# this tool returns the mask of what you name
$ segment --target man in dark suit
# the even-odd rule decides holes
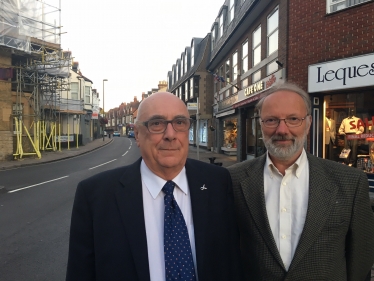
[[[234,216],[233,198],[230,175],[225,168],[187,158],[189,142],[188,136],[191,123],[186,106],[180,99],[170,93],[156,93],[143,101],[140,105],[134,131],[137,144],[143,157],[131,165],[100,173],[79,183],[76,193],[72,215],[67,273],[67,280],[121,280],[138,281],[184,280],[217,281],[240,280],[239,254],[239,235]],[[182,228],[182,232],[173,243],[183,239],[183,248],[170,246],[163,239],[175,239],[174,233],[169,234],[168,224],[178,222],[176,228]],[[183,269],[188,264],[190,277],[184,277]],[[173,188],[171,196],[165,188],[171,184]],[[168,220],[178,212],[179,217],[172,222]],[[182,257],[178,250],[185,251],[186,258]],[[169,216],[170,208],[177,212]],[[169,276],[173,271],[176,276]]]
[[[369,201],[368,190],[368,180],[365,174],[358,169],[316,157],[304,151],[304,146],[311,123],[311,103],[308,94],[294,84],[284,83],[269,90],[259,102],[257,106],[259,113],[263,139],[268,152],[262,156],[252,160],[239,163],[229,167],[233,183],[234,197],[241,238],[241,253],[245,274],[245,280],[337,280],[364,281],[374,261],[374,220]]]

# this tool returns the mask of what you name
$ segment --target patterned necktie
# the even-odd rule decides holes
[[[174,197],[173,192],[175,185],[174,181],[167,181],[162,190],[165,194],[164,199],[165,208],[164,217],[164,245],[165,267],[166,281],[173,281],[177,280],[190,281],[196,281],[195,271],[194,266],[190,242],[187,227],[182,213]]]

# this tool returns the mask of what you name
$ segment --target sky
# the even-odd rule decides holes
[[[61,0],[61,22],[62,28],[61,43],[63,50],[70,50],[75,61],[79,61],[79,67],[83,75],[93,81],[93,88],[99,92],[102,107],[103,79],[108,79],[104,87],[105,111],[117,107],[123,102],[131,102],[136,95],[140,100],[142,92],[146,92],[158,86],[159,81],[166,80],[168,71],[172,70],[172,66],[190,44],[193,37],[204,38],[210,31],[224,0],[119,0],[107,0],[103,1],[91,0]]]

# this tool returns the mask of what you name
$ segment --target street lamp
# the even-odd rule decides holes
[[[109,80],[107,79],[103,79],[103,114],[105,118],[104,102],[105,99],[104,96],[105,98],[104,93],[104,84],[105,86],[104,82]],[[105,124],[103,124],[103,142],[105,139],[105,133],[104,135]]]

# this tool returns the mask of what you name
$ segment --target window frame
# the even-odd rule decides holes
[[[252,66],[254,66],[261,62],[262,58],[261,60],[261,26],[260,24],[252,33]],[[260,36],[260,40],[255,46],[255,37],[257,32],[259,32]],[[259,57],[260,55],[259,61],[255,60],[255,54],[256,50],[259,50]]]
[[[79,100],[79,83],[77,82],[71,82],[70,85],[70,99],[73,100]],[[76,85],[76,90],[75,88],[73,93],[73,86],[73,85]],[[76,94],[76,98],[75,98],[73,98],[73,94],[74,94],[74,97],[75,97]]]
[[[249,52],[248,48],[249,44],[248,38],[243,44],[242,42],[241,59],[241,75],[242,75],[249,70],[249,66],[248,57]],[[247,45],[246,48],[246,54],[244,57],[244,52],[243,52],[245,48],[245,45]],[[243,68],[245,59],[246,61],[246,69]]]
[[[231,23],[233,21],[235,14],[235,0],[230,0],[229,3],[229,13],[228,11],[229,18],[228,22]]]
[[[231,79],[230,81],[231,75],[230,77],[231,72],[230,74],[231,68],[231,62],[230,58],[228,58],[225,63],[225,81],[228,83],[230,83]]]
[[[359,3],[350,4],[350,3],[352,0],[328,0],[326,2],[326,13],[328,14],[333,13],[350,8],[355,6],[361,4],[372,1],[373,0],[353,0],[355,2],[358,1]],[[342,3],[346,4],[344,5],[346,6],[339,9],[333,10],[332,11],[332,7],[335,5],[336,5]],[[333,3],[334,2],[336,3]]]
[[[194,46],[195,44],[194,43],[196,42],[192,41],[191,48],[191,57],[190,66],[191,64],[190,68],[192,68],[194,66],[194,62],[195,54],[194,55],[195,50],[195,46]]]
[[[278,50],[279,46],[279,8],[278,6],[268,15],[267,20],[267,56],[269,56]],[[269,30],[269,26],[270,18],[276,14],[277,12],[278,20],[277,25],[275,29],[273,30]],[[277,48],[271,51],[270,50],[270,38],[277,33]]]
[[[239,72],[238,74],[238,50],[237,50],[233,53],[232,58],[232,81],[233,81],[237,80]]]
[[[91,100],[90,89],[92,87],[88,86],[85,86],[84,88],[85,100],[85,104],[91,104]],[[87,92],[88,89],[88,94]]]

